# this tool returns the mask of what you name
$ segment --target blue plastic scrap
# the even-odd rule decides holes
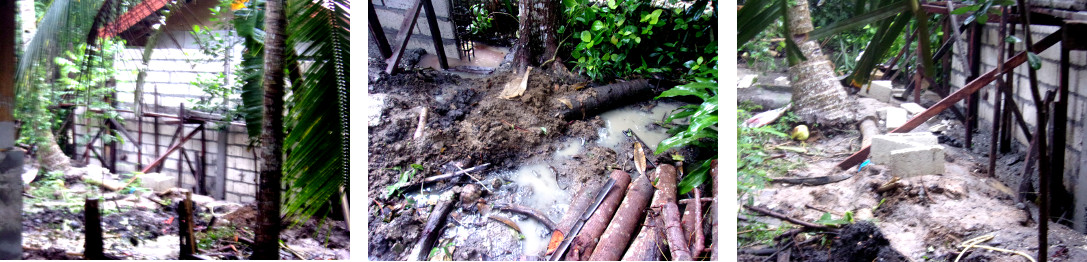
[[[866,159],[865,161],[861,163],[858,167],[858,171],[859,173],[862,169],[864,167],[870,163],[871,161],[870,159]]]

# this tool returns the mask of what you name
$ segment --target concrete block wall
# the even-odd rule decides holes
[[[210,76],[222,72],[229,67],[231,71],[239,61],[241,48],[234,48],[231,63],[212,59],[196,49],[160,48],[153,51],[145,82],[143,100],[145,111],[175,115],[183,102],[189,109],[192,103],[189,99],[197,99],[204,95],[201,89],[191,84],[199,75]],[[248,137],[244,126],[209,123],[203,133],[207,151],[207,188],[212,196],[230,201],[251,202],[255,199],[257,173],[258,169],[257,154],[247,149]],[[119,158],[117,162],[117,173],[139,171],[137,165],[141,160],[145,167],[159,157],[155,152],[157,139],[159,154],[166,152],[177,128],[177,124],[168,124],[164,122],[178,120],[173,118],[159,118],[158,135],[154,132],[154,117],[144,117],[141,128],[134,113],[121,112],[125,128],[135,139],[138,135],[142,141],[127,141],[118,147]],[[116,77],[119,109],[133,110],[135,84],[138,66],[142,64],[142,48],[131,48],[123,51],[115,63],[118,73]],[[186,163],[182,165],[182,172],[178,171],[179,151],[175,151],[164,160],[161,173],[173,176],[180,176],[184,188],[192,188],[195,184],[195,179]],[[101,125],[83,117],[83,110],[76,110],[77,155],[83,155],[84,146]],[[183,146],[191,161],[195,161],[201,147],[199,132]],[[219,176],[225,176],[225,195],[220,195],[215,189]],[[187,124],[182,137],[195,129],[196,124]],[[91,152],[89,161],[93,165],[101,165]],[[94,147],[100,154],[102,150],[100,140]],[[138,154],[137,145],[142,149],[142,154]],[[222,158],[220,152],[225,152],[226,157]],[[225,165],[225,172],[220,168]]]
[[[1071,51],[1070,56],[1071,71],[1069,76],[1070,82],[1067,130],[1065,134],[1067,143],[1065,147],[1065,179],[1064,184],[1076,197],[1075,228],[1082,232],[1087,232],[1087,169],[1081,167],[1087,165],[1087,159],[1084,154],[1084,131],[1087,126],[1087,51]],[[1031,92],[1029,88],[1028,65],[1025,63],[1014,70],[1013,84],[1016,104],[1021,110],[1025,121],[1033,132],[1036,121],[1036,113]],[[1037,72],[1039,92],[1044,98],[1045,90],[1057,90],[1059,82],[1060,43],[1039,54],[1043,62],[1042,66]],[[1004,43],[997,30],[997,25],[991,23],[986,25],[982,36],[981,73],[996,69],[998,45]],[[983,127],[991,125],[993,105],[995,97],[995,84],[990,84],[979,91],[980,98],[979,105],[979,125]],[[964,87],[967,71],[962,68],[958,55],[953,56],[951,82],[953,91]],[[1059,29],[1057,26],[1036,26],[1031,27],[1033,41],[1037,41]],[[1012,125],[1014,137],[1020,144],[1021,152],[1028,146],[1029,139],[1023,136],[1017,125]],[[1025,49],[1024,43],[1015,45],[1015,50],[1020,51]],[[1075,2],[1080,5],[1087,1],[1040,1],[1044,2]],[[960,102],[959,106],[965,109],[965,102]],[[1025,39],[1019,29],[1019,38]],[[979,128],[984,133],[987,128]]]
[[[397,37],[406,12],[411,8],[415,1],[401,0],[374,0],[373,4],[379,21],[391,47],[395,50],[401,40]],[[451,19],[452,5],[451,0],[431,0],[436,11],[435,13],[438,23],[438,27],[441,32],[442,42],[447,58],[461,58],[455,36],[455,28]],[[429,25],[426,19],[426,12],[425,7],[421,9],[407,47],[408,49],[421,48],[427,50],[428,54],[436,54]]]

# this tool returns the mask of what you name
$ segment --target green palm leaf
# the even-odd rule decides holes
[[[284,178],[288,187],[285,199],[286,215],[299,217],[301,222],[312,216],[346,184],[344,150],[344,123],[339,110],[346,108],[344,102],[349,82],[345,74],[348,67],[349,0],[328,0],[317,2],[306,0],[289,0],[287,4],[288,20],[288,33],[287,44],[295,51],[287,63],[298,63],[302,75],[291,84],[293,95],[288,98],[288,103],[294,105],[289,109],[285,124],[289,130],[284,141],[284,148],[287,153],[284,163]]]

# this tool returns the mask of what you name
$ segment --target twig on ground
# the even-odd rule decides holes
[[[426,107],[422,107],[420,110],[418,124],[413,136],[413,139],[418,139],[422,136],[423,132],[424,129],[426,125],[427,111],[428,111]]]
[[[529,207],[519,205],[511,204],[506,205],[500,205],[496,207],[496,209],[511,212],[522,214],[535,219],[543,223],[547,227],[548,231],[552,231],[558,228],[556,224],[544,215],[538,211]]]
[[[806,227],[818,229],[830,230],[833,228],[826,226],[803,221],[793,218],[787,216],[770,210],[758,207],[747,205],[743,205],[743,207],[749,210],[762,214],[783,220],[787,221],[794,224]]]
[[[683,199],[678,201],[680,205],[681,204],[689,204],[695,201],[695,199],[693,198],[686,198],[688,199]],[[701,197],[703,198],[698,198],[698,201],[703,202],[714,202],[715,200],[714,198],[710,197]]]
[[[522,233],[522,231],[518,225],[514,222],[511,220],[507,218],[495,215],[492,215],[487,217],[491,219],[502,223],[513,229],[519,233]]]

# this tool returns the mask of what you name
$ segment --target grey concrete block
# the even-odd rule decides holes
[[[907,122],[908,118],[907,111],[901,108],[887,108],[885,121],[887,130],[892,130],[902,126]]]
[[[176,176],[161,174],[163,173],[148,173],[140,176],[141,181],[143,186],[151,189],[156,192],[160,192],[165,191],[171,188],[176,187],[177,182],[177,178]]]
[[[885,165],[890,163],[890,152],[897,150],[920,146],[938,145],[938,141],[936,136],[929,133],[891,133],[873,137],[870,153],[871,160],[875,164]]]
[[[916,103],[904,103],[899,106],[901,107],[907,111],[911,116],[916,115],[926,110],[926,108]]]
[[[892,93],[892,86],[891,81],[882,80],[871,81],[866,90],[862,90],[858,93],[862,96],[874,98],[882,102],[887,103],[890,101]]]
[[[933,146],[922,146],[896,150],[890,152],[891,162],[887,165],[892,175],[905,178],[906,177],[939,174],[943,174],[945,168],[944,147],[939,145]]]

